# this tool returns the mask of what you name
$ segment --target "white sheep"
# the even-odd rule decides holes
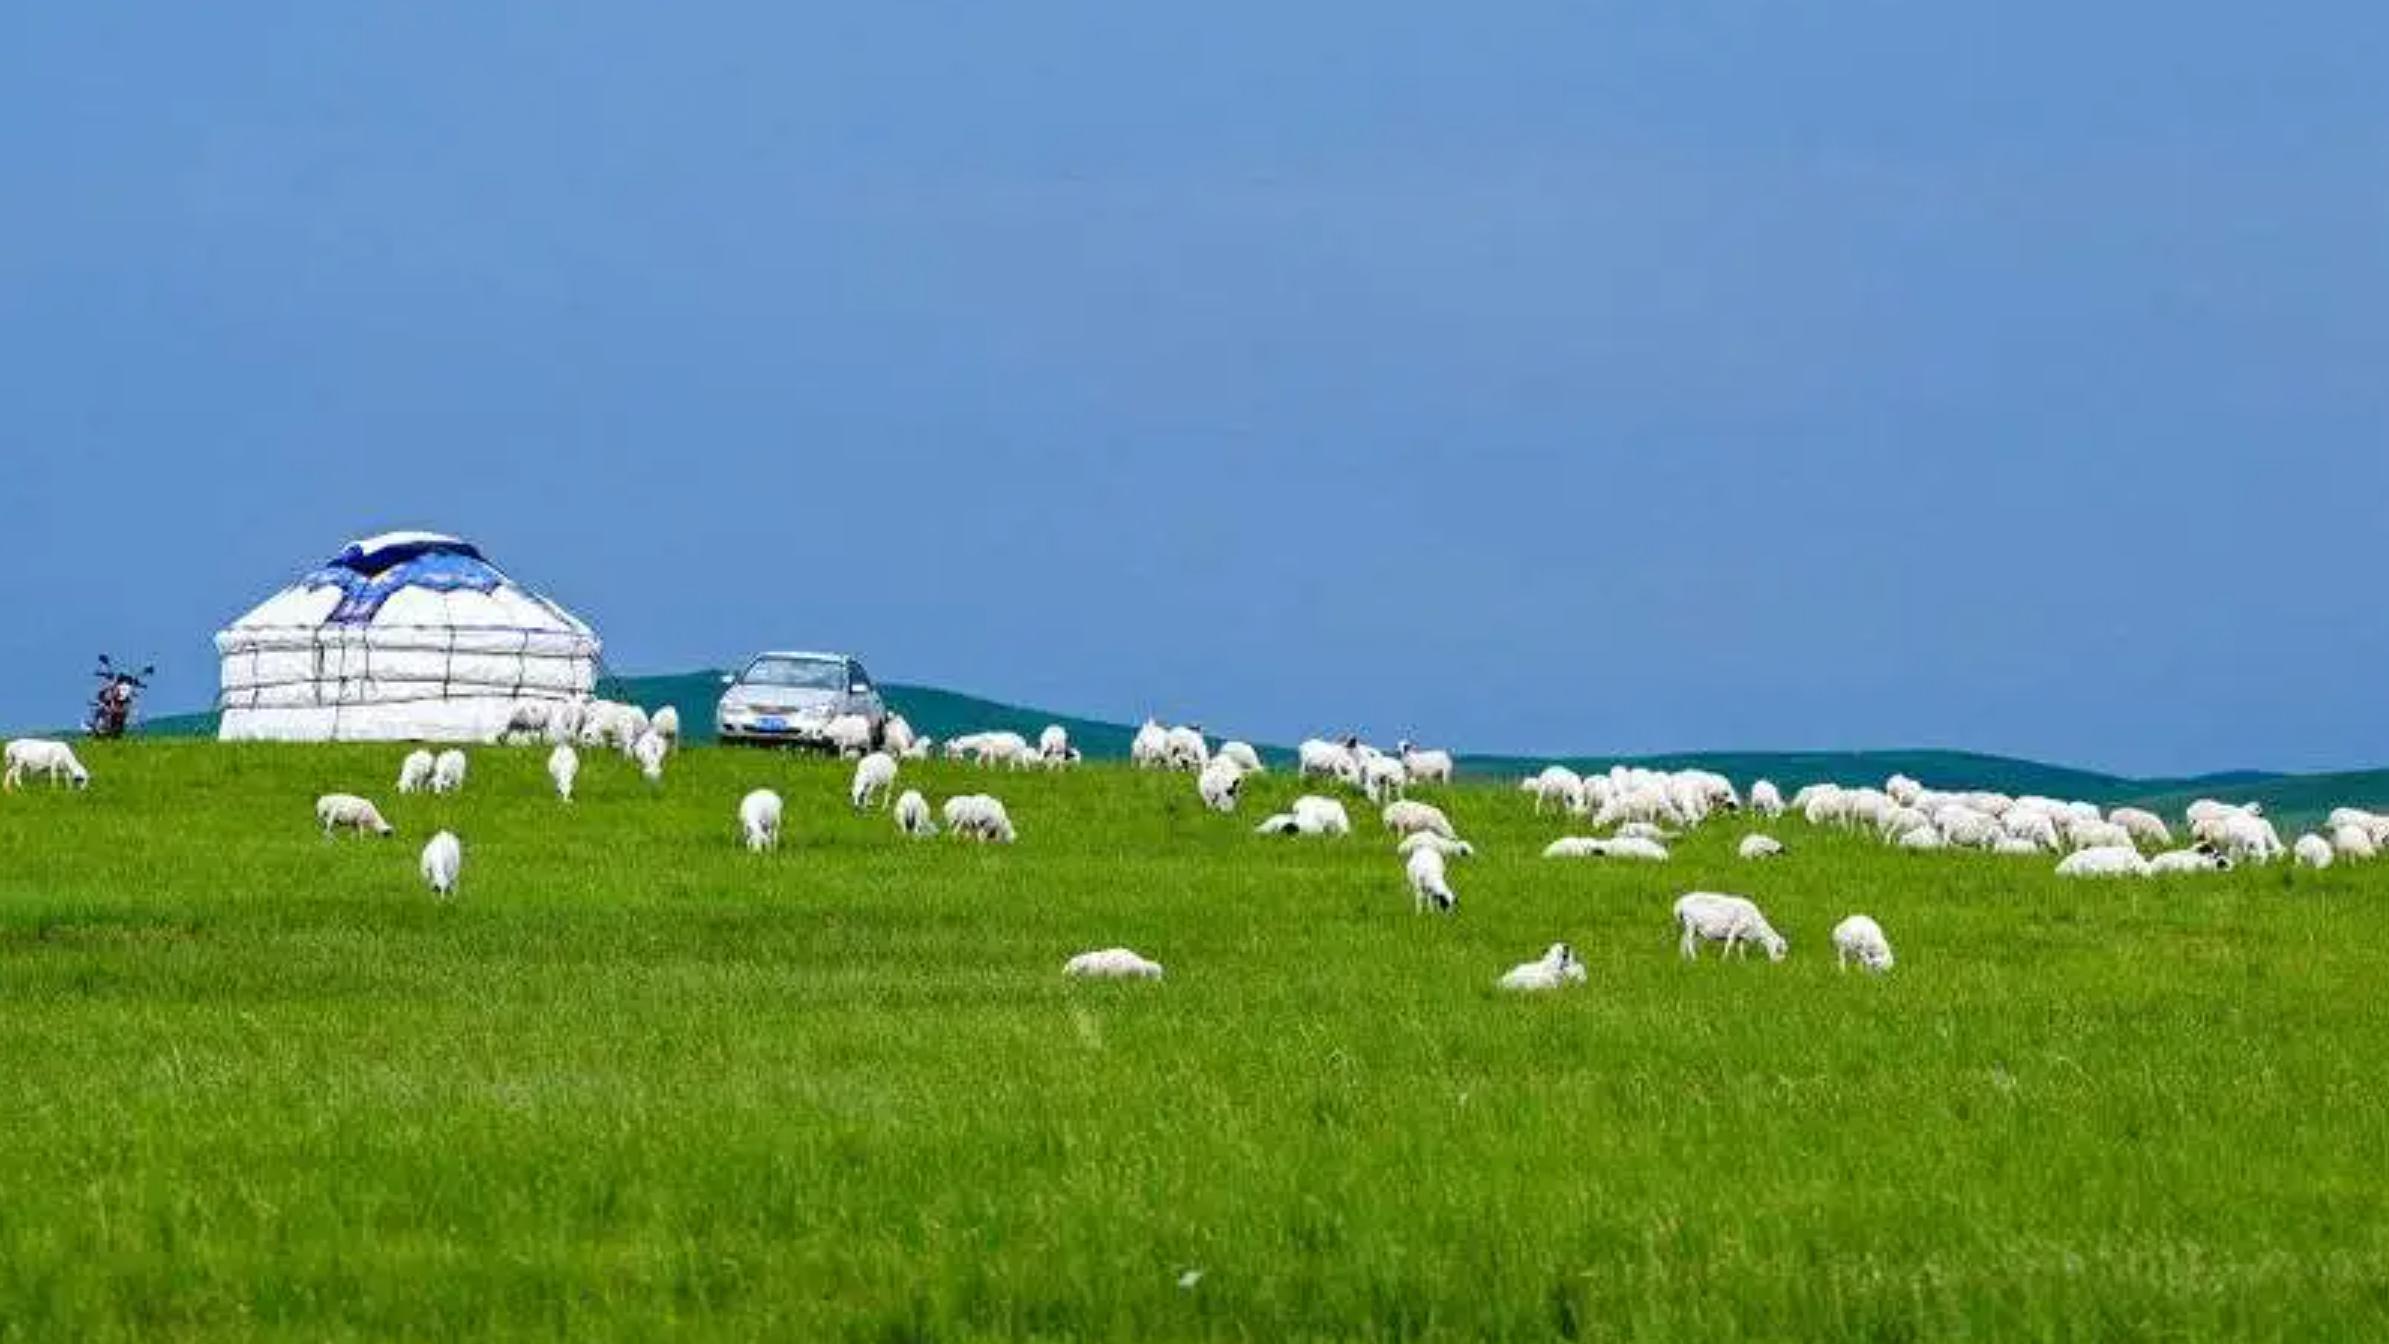
[[[1016,838],[1015,829],[1002,802],[988,795],[961,795],[947,800],[943,807],[944,820],[950,833],[958,837],[974,839],[984,843],[1013,843]]]
[[[950,754],[959,745],[978,766],[1005,764],[1017,769],[1025,767],[1034,755],[1024,735],[1007,730],[974,734],[951,740],[948,745]]]
[[[2241,861],[2272,862],[2287,852],[2271,822],[2253,811],[2233,810],[2203,817],[2191,825],[2193,839],[2207,843]]]
[[[1300,778],[1331,777],[1348,784],[1357,784],[1360,778],[1358,760],[1348,745],[1313,738],[1304,740],[1298,747],[1298,774]]]
[[[1614,834],[1617,838],[1646,840],[1661,843],[1673,838],[1673,834],[1652,822],[1644,821],[1630,821],[1618,826]]]
[[[1646,862],[1663,862],[1669,859],[1669,851],[1658,842],[1636,837],[1624,837],[1607,839],[1592,837],[1565,837],[1548,844],[1541,854],[1546,858],[1615,858]]]
[[[2378,851],[2378,843],[2368,828],[2360,824],[2346,823],[2334,827],[2332,835],[2332,844],[2342,857],[2354,860],[2368,860],[2374,858]]]
[[[1239,740],[1229,740],[1222,743],[1215,754],[1215,759],[1230,761],[1246,774],[1265,773],[1265,767],[1256,749],[1249,743]]]
[[[2099,878],[2123,876],[2149,876],[2151,865],[2130,845],[2096,847],[2078,850],[2066,856],[2056,867],[2057,875],[2065,877]]]
[[[2047,812],[2018,806],[2005,812],[2000,819],[2003,832],[2007,837],[2024,843],[2028,850],[2055,852],[2065,848],[2055,821]]]
[[[552,750],[547,762],[547,771],[560,799],[566,802],[572,801],[575,781],[579,766],[578,754],[570,743],[559,743]]]
[[[775,792],[768,789],[756,789],[742,799],[738,809],[740,829],[745,847],[751,852],[761,852],[776,848],[779,843],[784,800]]]
[[[1349,817],[1342,803],[1335,799],[1306,794],[1293,803],[1292,812],[1300,828],[1307,834],[1349,835],[1352,829]]]
[[[937,835],[937,828],[926,800],[917,790],[907,790],[897,800],[894,811],[895,820],[899,830],[906,835],[918,838]]]
[[[635,741],[631,750],[631,758],[638,766],[642,775],[650,785],[660,785],[663,779],[665,762],[670,750],[669,742],[663,735],[655,731],[652,725]]]
[[[1895,845],[1902,850],[1921,852],[1939,851],[1948,848],[1948,842],[1939,830],[1927,824],[1915,827],[1900,836]]]
[[[1385,805],[1380,815],[1385,829],[1402,836],[1423,832],[1430,832],[1449,838],[1457,838],[1455,829],[1441,810],[1429,804],[1408,800],[1397,800]]]
[[[1724,953],[1741,957],[1753,942],[1762,947],[1771,961],[1782,962],[1788,951],[1788,944],[1771,926],[1755,903],[1745,897],[1707,892],[1691,892],[1679,898],[1672,908],[1680,933],[1679,953],[1687,960],[1697,960],[1700,941],[1724,943]]]
[[[670,749],[677,750],[681,744],[682,732],[680,716],[675,706],[666,705],[653,711],[649,721],[649,731],[661,738]]]
[[[1381,755],[1367,756],[1361,763],[1361,790],[1372,803],[1380,803],[1402,796],[1409,781],[1406,769],[1399,758]]]
[[[1585,805],[1584,782],[1580,776],[1563,766],[1552,765],[1521,782],[1521,789],[1535,796],[1535,815],[1541,815],[1546,805],[1556,803],[1564,810],[1573,813],[1582,813]]]
[[[1776,784],[1767,779],[1761,779],[1753,783],[1749,791],[1749,801],[1753,812],[1760,816],[1770,818],[1780,817],[1785,812],[1785,802]]]
[[[883,750],[900,759],[910,759],[919,741],[915,731],[906,719],[901,714],[889,714],[883,724],[881,737]]]
[[[451,748],[440,753],[436,758],[431,780],[431,791],[438,795],[449,795],[460,791],[466,779],[468,764],[466,755],[462,750]]]
[[[1454,759],[1448,751],[1422,749],[1405,740],[1397,744],[1397,755],[1410,781],[1417,783],[1432,783],[1448,785],[1453,782],[1455,771]]]
[[[898,774],[898,762],[882,750],[866,755],[856,765],[850,786],[850,803],[856,812],[872,809],[889,794]]]
[[[419,793],[431,785],[436,763],[435,754],[428,750],[419,749],[409,753],[402,762],[396,785],[397,792],[403,795]]]
[[[379,836],[391,836],[396,830],[383,817],[373,803],[361,797],[347,794],[329,794],[318,798],[314,813],[328,841],[341,827],[348,827],[361,836],[369,832]]]
[[[1474,847],[1467,841],[1440,834],[1430,830],[1422,830],[1404,836],[1397,846],[1397,853],[1406,856],[1422,848],[1436,849],[1447,857],[1473,857]]]
[[[1209,763],[1210,754],[1206,740],[1199,725],[1170,728],[1166,734],[1164,746],[1164,761],[1169,768],[1190,771],[1199,771]]]
[[[1130,748],[1131,764],[1140,769],[1162,768],[1166,763],[1168,731],[1156,720],[1148,716],[1133,736]]]
[[[2320,870],[2332,866],[2335,856],[2331,843],[2319,835],[2308,833],[2299,837],[2292,847],[2296,862],[2300,865]]]
[[[1763,834],[1746,835],[1737,848],[1738,856],[1746,860],[1758,860],[1779,856],[1786,852],[1782,842]]]
[[[2048,851],[2031,841],[2016,836],[2003,834],[1990,846],[1990,852],[1995,855],[2004,856],[2043,856]]]
[[[544,740],[552,746],[568,744],[578,740],[585,714],[584,706],[578,701],[560,701],[549,708],[543,733]]]
[[[2094,848],[2137,847],[2136,839],[2126,827],[2100,819],[2086,819],[2076,818],[2064,829],[2069,846],[2077,850]]]
[[[433,836],[422,851],[419,866],[423,879],[437,897],[446,899],[455,893],[462,866],[461,843],[454,834],[443,830]]]
[[[2168,851],[2152,856],[2149,860],[2149,869],[2152,874],[2177,873],[2230,870],[2234,865],[2230,858],[2208,846],[2200,846]]]
[[[1123,947],[1116,947],[1078,954],[1067,960],[1063,969],[1064,977],[1088,979],[1133,979],[1156,980],[1164,978],[1164,966]]]
[[[1557,990],[1571,984],[1585,982],[1587,970],[1567,943],[1553,943],[1541,958],[1514,967],[1503,975],[1497,983],[1501,990],[1521,992],[1541,992]]]
[[[1237,806],[1244,773],[1234,762],[1222,757],[1213,760],[1204,766],[1198,777],[1198,793],[1204,805],[1211,810],[1224,814],[1233,812]]]
[[[1893,952],[1879,924],[1872,918],[1863,914],[1853,914],[1834,926],[1830,936],[1836,951],[1837,968],[1845,970],[1853,959],[1866,971],[1878,974],[1888,971],[1894,964]]]
[[[869,718],[859,714],[844,714],[831,718],[822,729],[822,740],[842,757],[860,757],[872,749],[872,728]]]
[[[2108,823],[2121,828],[2137,845],[2166,846],[2172,844],[2172,836],[2164,821],[2154,813],[2143,809],[2128,807],[2119,807],[2108,813]]]
[[[1068,731],[1061,724],[1049,724],[1041,730],[1037,745],[1037,755],[1050,760],[1058,760],[1066,757],[1071,752]]]
[[[1414,909],[1422,911],[1430,908],[1447,913],[1456,908],[1457,896],[1448,883],[1445,857],[1439,850],[1422,848],[1411,853],[1405,861],[1405,872],[1414,897]]]
[[[544,738],[553,730],[554,708],[549,702],[538,700],[522,700],[510,706],[507,718],[498,736],[501,742],[519,742]]]

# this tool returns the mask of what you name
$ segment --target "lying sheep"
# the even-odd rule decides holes
[[[329,794],[318,798],[314,812],[327,840],[345,826],[361,836],[368,833],[386,837],[395,833],[395,829],[383,817],[373,803],[361,797],[347,794]]]
[[[947,800],[943,809],[945,823],[950,833],[957,837],[973,839],[985,843],[1013,844],[1017,835],[1002,802],[988,795],[962,795]]]
[[[2177,873],[2230,870],[2234,865],[2230,858],[2209,846],[2202,845],[2164,852],[2149,858],[2149,869],[2152,874]]]
[[[2075,851],[2059,863],[2055,871],[2059,876],[2096,878],[2123,876],[2148,876],[2151,871],[2149,863],[2130,845],[2094,847]]]
[[[461,843],[452,832],[442,831],[433,836],[422,851],[419,866],[423,879],[437,897],[444,899],[452,896],[455,892],[462,865]]]
[[[466,779],[468,764],[466,754],[461,750],[452,748],[441,752],[436,758],[431,779],[431,791],[437,795],[450,795],[460,791]]]
[[[1398,800],[1385,805],[1380,815],[1386,829],[1401,837],[1425,831],[1456,840],[1456,832],[1443,812],[1432,805],[1408,800]]]
[[[749,851],[758,853],[776,848],[779,842],[784,802],[777,793],[768,789],[756,789],[742,799],[738,809],[740,830],[745,846]]]
[[[1164,967],[1122,946],[1077,954],[1064,963],[1063,974],[1069,978],[1100,979],[1137,979],[1156,980],[1164,977]]]
[[[565,802],[572,801],[575,781],[579,766],[578,754],[569,743],[559,743],[552,750],[547,762],[547,771],[558,795]]]
[[[1497,983],[1499,988],[1506,991],[1527,992],[1553,991],[1586,980],[1586,970],[1569,945],[1564,943],[1553,943],[1541,958],[1514,967],[1503,975]]]
[[[1695,891],[1677,899],[1672,910],[1680,931],[1680,953],[1686,960],[1697,960],[1699,943],[1705,941],[1724,943],[1724,954],[1742,957],[1753,942],[1762,947],[1771,961],[1782,962],[1788,951],[1788,943],[1772,928],[1757,905],[1745,897]]]
[[[1669,859],[1669,851],[1655,841],[1634,837],[1605,839],[1594,837],[1565,837],[1551,843],[1541,852],[1544,858],[1615,858],[1646,862],[1662,862]]]
[[[1837,968],[1845,971],[1852,960],[1856,960],[1863,970],[1878,974],[1888,971],[1895,964],[1892,950],[1879,924],[1866,914],[1855,914],[1838,923],[1831,932],[1831,940],[1836,950]]]
[[[2300,836],[2291,848],[2297,864],[2319,870],[2331,867],[2336,857],[2331,843],[2319,835],[2308,833]]]
[[[1432,848],[1442,853],[1447,857],[1472,857],[1474,853],[1473,846],[1466,841],[1440,834],[1430,830],[1422,830],[1405,835],[1397,846],[1397,853],[1405,857],[1421,848]]]
[[[1397,744],[1397,756],[1410,782],[1448,785],[1453,782],[1455,771],[1454,759],[1447,750],[1424,750],[1405,740]]]
[[[1348,836],[1352,830],[1349,817],[1342,803],[1335,799],[1311,795],[1306,795],[1297,799],[1292,806],[1292,813],[1306,833]]]
[[[898,774],[897,760],[883,752],[872,752],[857,763],[850,785],[850,805],[858,812],[873,808],[890,792]]]
[[[409,753],[403,760],[396,784],[396,791],[402,795],[415,794],[431,786],[436,762],[434,754],[427,750],[418,749]]]
[[[1763,834],[1752,834],[1745,837],[1740,843],[1737,850],[1739,857],[1746,860],[1755,860],[1776,857],[1786,852],[1782,843],[1771,837]]]
[[[1895,846],[1903,850],[1919,852],[1941,851],[1948,847],[1948,842],[1938,829],[1928,824],[1919,826],[1899,836]]]
[[[1204,766],[1197,779],[1198,795],[1207,809],[1224,814],[1233,812],[1237,806],[1244,773],[1235,763],[1223,757],[1213,760]]]
[[[1423,911],[1431,908],[1446,914],[1456,908],[1457,896],[1448,883],[1445,857],[1438,849],[1422,848],[1412,852],[1405,861],[1406,876],[1414,897],[1414,910]]]
[[[897,799],[894,811],[895,823],[902,834],[917,838],[929,837],[938,833],[927,800],[916,790],[908,790]]]

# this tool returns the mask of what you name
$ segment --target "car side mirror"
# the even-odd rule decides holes
[[[868,694],[872,688],[867,684],[861,683],[850,685],[849,692],[850,695],[859,695]]]
[[[727,686],[735,685],[736,680],[735,674],[725,673],[720,676],[720,684]]]

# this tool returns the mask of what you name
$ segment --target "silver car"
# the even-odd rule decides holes
[[[843,654],[776,650],[757,655],[740,672],[723,677],[726,688],[716,707],[715,725],[721,742],[808,746],[826,745],[830,721],[850,715],[866,719],[873,747],[880,743],[888,710],[858,659]]]

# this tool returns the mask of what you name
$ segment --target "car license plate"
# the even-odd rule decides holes
[[[781,716],[763,716],[756,719],[756,726],[760,731],[771,732],[782,732],[787,730],[788,726],[787,720]]]

